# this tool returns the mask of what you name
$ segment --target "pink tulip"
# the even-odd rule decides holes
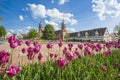
[[[3,49],[3,51],[0,51],[0,65],[5,64],[9,62],[9,57],[10,55],[7,51],[6,53]]]
[[[70,42],[68,45],[69,48],[72,48],[73,46],[72,42],[71,44]]]
[[[30,46],[31,42],[32,41],[28,40],[25,42],[27,46]]]
[[[58,44],[59,47],[62,47],[63,44],[61,40]]]
[[[21,67],[10,65],[10,67],[8,68],[6,72],[8,76],[8,77],[12,78],[12,77],[16,76],[21,69]]]
[[[8,42],[10,43],[14,43],[16,40],[15,36],[11,36],[9,37],[8,38]]]
[[[55,53],[50,53],[50,57],[52,58],[55,57]]]
[[[20,42],[17,40],[16,40],[15,36],[10,36],[8,39],[8,40],[10,47],[14,49],[15,48],[19,45],[20,45]]]
[[[75,58],[75,53],[69,54],[71,53],[66,53],[65,55],[67,59],[72,60]]]
[[[41,60],[43,57],[44,56],[40,53],[39,52],[38,59],[39,60]]]
[[[77,55],[81,54],[80,53],[76,47],[76,50],[73,52]]]
[[[33,44],[35,48],[38,44],[39,46],[39,43],[38,42],[34,42]]]
[[[21,46],[23,42],[19,40],[17,41],[19,46]]]
[[[29,47],[27,50],[28,54],[29,54],[33,53],[34,49],[35,48]]]
[[[16,42],[11,42],[10,45],[10,47],[14,49],[15,48],[18,46],[18,42],[14,41]]]
[[[106,66],[102,66],[101,68],[103,72],[106,72],[107,71],[107,67]]]
[[[36,45],[34,49],[34,52],[37,53],[40,51],[41,47],[41,45]]]
[[[80,60],[82,57],[81,55],[80,55],[81,54],[77,55]]]
[[[28,59],[31,60],[34,58],[35,54],[33,52],[34,48],[30,47],[27,49],[28,54],[27,55]]]
[[[69,63],[69,62],[62,58],[59,58],[57,61],[57,65],[61,68],[62,68],[68,65]]]
[[[24,47],[22,50],[22,53],[26,53],[26,49]]]
[[[83,49],[83,45],[82,44],[78,44],[78,48],[81,49]]]
[[[102,49],[102,44],[98,43],[97,45],[96,43],[96,47],[100,50]]]
[[[50,43],[49,42],[46,46],[49,50],[51,48],[52,50],[53,45]]]
[[[35,54],[33,53],[31,53],[27,55],[28,59],[31,60],[34,58]]]

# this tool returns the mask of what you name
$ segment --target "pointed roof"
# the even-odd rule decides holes
[[[39,24],[39,28],[42,27],[43,27],[41,21]]]

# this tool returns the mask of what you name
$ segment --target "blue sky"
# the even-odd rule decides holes
[[[60,29],[61,24],[62,20],[64,20],[66,24],[67,28],[68,31],[71,32],[79,31],[97,28],[106,27],[107,27],[110,33],[114,31],[113,30],[116,24],[120,23],[120,0],[0,0],[0,6],[2,7],[0,10],[0,17],[1,15],[3,19],[0,23],[0,24],[5,26],[7,30],[7,31],[11,31],[15,33],[19,32],[26,33],[28,32],[30,28],[34,28],[38,29],[38,25],[41,21],[43,25],[44,26],[48,23],[52,24],[56,30]]]

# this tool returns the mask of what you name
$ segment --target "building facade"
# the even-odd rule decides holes
[[[111,33],[111,37],[112,41],[118,41],[119,37],[117,33]]]
[[[68,40],[72,40],[83,41],[103,41],[108,42],[106,41],[111,41],[111,35],[109,33],[107,28],[106,27],[104,28],[100,28],[88,30],[82,31],[71,33],[70,34],[70,38],[69,36]]]

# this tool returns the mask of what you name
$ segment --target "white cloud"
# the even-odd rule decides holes
[[[21,15],[19,15],[19,18],[22,22],[24,19],[25,18]]]
[[[67,31],[70,32],[75,32],[76,31],[75,28],[67,28]]]
[[[54,3],[54,0],[51,0],[51,3]]]
[[[71,24],[72,25],[77,23],[77,20],[73,19],[73,14],[69,13],[63,13],[58,10],[59,9],[54,8],[53,9],[49,9],[47,10],[47,14],[45,15],[48,15],[52,21],[57,22],[61,22],[63,20],[67,23]]]
[[[7,30],[12,33],[14,33],[14,30],[12,29]]]
[[[92,6],[93,11],[97,13],[97,15],[100,19],[101,20],[105,20],[107,16],[108,17],[116,17],[120,16],[120,3],[117,2],[117,0],[92,0],[93,5]]]
[[[30,10],[26,7],[26,8],[21,9],[24,11],[28,11]]]
[[[59,5],[63,5],[65,3],[70,1],[68,0],[59,0]]]
[[[55,30],[59,30],[58,23],[56,23],[52,21],[45,20],[46,25],[47,24],[49,24],[53,25]]]
[[[28,26],[27,25],[26,30],[29,30],[33,28],[32,26]]]
[[[17,29],[18,33],[23,33],[23,29],[18,29],[18,31]]]
[[[29,7],[32,12],[32,15],[34,19],[39,18],[45,18],[46,16],[46,10],[44,5],[38,4],[40,5],[32,4],[28,4]]]
[[[26,26],[28,27],[25,27],[24,32],[27,33],[31,30],[30,29],[34,28],[35,30],[35,27],[30,26]]]
[[[44,5],[38,4],[40,5],[32,4],[28,4],[28,6],[29,6],[32,13],[32,15],[34,19],[39,18],[50,18],[50,21],[52,21],[56,23],[61,23],[62,21],[63,20],[64,20],[66,24],[70,24],[73,25],[77,23],[77,20],[73,18],[75,16],[73,14],[69,13],[65,13],[61,12],[57,9],[56,8],[50,9],[46,9]]]

